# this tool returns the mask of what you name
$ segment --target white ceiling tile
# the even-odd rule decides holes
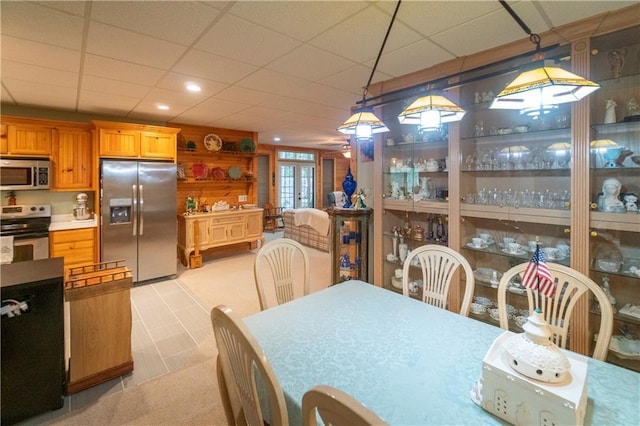
[[[421,70],[455,58],[455,57],[427,39],[426,39],[405,47],[383,55],[379,63],[378,68],[386,74],[396,77],[412,72]]]
[[[241,1],[235,3],[229,12],[233,14],[270,29],[284,34],[301,41],[307,41],[330,28],[367,6],[366,2],[355,1]]]
[[[313,39],[310,44],[327,51],[359,63],[377,57],[385,37],[391,18],[377,8],[369,7]],[[396,20],[385,45],[384,51],[394,50],[407,44],[415,42],[422,38],[419,34]]]
[[[9,61],[3,61],[2,66],[2,77],[3,81],[6,79],[44,84],[48,84],[70,88],[75,91],[78,81],[79,73],[66,71],[48,69],[45,67]]]
[[[75,109],[76,101],[76,89],[67,87],[20,80],[6,79],[3,77],[2,83],[17,101],[16,103],[21,106],[49,107],[48,102],[55,102],[56,105],[60,105],[60,109],[71,110]]]
[[[266,69],[261,69],[241,80],[236,84],[241,87],[263,91],[276,94],[295,92],[298,88],[308,84],[308,81],[295,77],[287,75]]]
[[[186,51],[185,47],[180,45],[99,23],[92,23],[87,40],[87,52],[102,56],[163,69],[169,69]]]
[[[139,102],[139,98],[112,94],[106,94],[103,92],[99,92],[87,90],[82,90],[80,93],[78,105],[78,110],[82,112],[96,112],[101,114],[119,116],[119,115],[126,116],[135,106]]]
[[[267,68],[276,71],[312,81],[318,80],[352,67],[356,64],[351,61],[309,45],[303,45],[268,65]]]
[[[192,98],[199,99],[203,99],[213,95],[218,94],[230,86],[227,84],[218,82],[202,78],[194,77],[180,73],[170,72],[163,76],[155,87],[162,89],[165,89],[178,92],[187,92]],[[201,90],[200,92],[190,92],[186,91],[186,87],[187,83],[194,83],[200,86]]]
[[[258,66],[265,65],[301,44],[300,42],[277,32],[256,25],[232,15],[227,14],[199,40],[195,47],[204,51]]]
[[[126,2],[98,1],[93,3],[91,15],[91,19],[97,21],[161,39],[184,45],[191,45],[200,35],[220,14],[218,10],[204,3],[184,1],[132,1]]]
[[[8,60],[26,64],[36,65],[40,66],[46,63],[46,67],[51,69],[75,72],[79,72],[80,67],[81,55],[80,51],[53,46],[41,43],[24,40],[17,38],[3,35],[2,38],[1,52],[3,60]]]
[[[270,102],[273,96],[273,94],[258,90],[250,89],[234,85],[235,86],[230,86],[216,94],[216,97],[223,100],[242,102],[248,105],[257,105]]]
[[[141,85],[152,86],[167,72],[160,69],[95,55],[91,54],[86,54],[84,62],[84,72],[86,75],[122,81]]]
[[[194,49],[189,51],[176,65],[172,70],[181,73],[214,81],[226,83],[235,83],[256,70],[255,66]]]
[[[85,76],[82,81],[81,89],[95,92],[140,98],[145,96],[150,90],[151,87],[122,81],[98,77],[92,76]]]
[[[361,96],[363,90],[367,83],[370,76],[373,64],[376,61],[371,61],[371,66],[358,65],[319,80],[318,82],[339,89],[352,95],[356,95]],[[372,82],[383,81],[392,78],[392,75],[382,73],[378,67],[372,79]]]
[[[86,8],[86,1],[80,1],[76,0],[70,1],[56,1],[41,1],[37,2],[39,5],[60,11],[80,16],[84,16]]]
[[[605,1],[538,1],[540,6],[550,18],[554,27],[560,26],[592,16],[600,14],[609,11],[631,6],[638,3],[636,0],[632,1],[620,1],[609,0]],[[640,22],[640,16],[636,16],[637,21]]]
[[[495,47],[523,38],[522,30],[510,17],[506,11],[498,11],[483,16],[479,18],[442,32],[441,32],[429,38],[446,49],[456,56],[463,56]],[[500,28],[500,31],[495,31],[496,28]]]
[[[29,40],[76,50],[81,50],[84,24],[84,18],[62,12],[27,1],[2,1],[1,28],[2,35],[9,35]]]

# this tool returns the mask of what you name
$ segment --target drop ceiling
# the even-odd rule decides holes
[[[123,121],[174,122],[259,132],[259,142],[313,148],[339,148],[346,138],[335,130],[350,114],[350,108],[360,100],[397,3],[393,1],[4,1],[0,2],[1,23],[1,97],[3,109],[39,108],[118,118]],[[497,1],[403,1],[371,83],[398,77],[455,58],[528,37]],[[535,34],[572,22],[631,5],[636,1],[508,1],[511,6]],[[203,89],[197,93],[186,92],[185,83],[194,81]],[[157,110],[159,103],[170,107],[166,111]]]

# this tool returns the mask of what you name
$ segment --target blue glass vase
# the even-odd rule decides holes
[[[349,208],[353,206],[351,200],[357,186],[357,182],[354,179],[349,166],[348,169],[346,176],[345,174],[345,179],[342,184],[342,188],[346,195],[346,199],[343,208]]]

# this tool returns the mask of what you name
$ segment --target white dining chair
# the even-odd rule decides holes
[[[283,392],[278,380],[267,358],[259,344],[241,319],[229,308],[223,305],[218,305],[211,310],[211,320],[218,351],[218,356],[216,364],[219,389],[228,424],[235,425],[264,426],[266,419],[270,425],[288,425],[288,414]],[[262,410],[260,393],[268,402],[268,420]]]
[[[303,395],[302,406],[303,426],[318,426],[317,416],[319,416],[325,425],[340,426],[376,426],[389,425],[383,419],[352,396],[336,388],[326,385],[317,385],[310,389]]]
[[[440,245],[429,244],[418,247],[410,252],[404,263],[403,272],[403,295],[410,296],[409,283],[410,279],[410,272],[412,268],[420,268],[422,273],[422,301],[446,310],[449,290],[453,278],[456,272],[461,269],[465,276],[465,288],[461,304],[460,315],[468,316],[475,286],[475,280],[472,269],[468,261],[459,253],[448,247]],[[414,258],[418,258],[418,265],[414,265]]]
[[[578,300],[583,296],[588,297],[589,292],[594,296],[600,305],[600,321],[597,341],[592,355],[594,359],[602,360],[606,359],[613,329],[613,310],[609,299],[605,293],[593,280],[581,273],[566,266],[554,263],[547,263],[547,267],[557,286],[553,297],[537,297],[537,293],[526,287],[529,312],[533,312],[540,298],[541,309],[545,319],[552,329],[552,339],[560,348],[566,348],[570,326],[571,315]],[[507,309],[506,294],[510,283],[517,275],[521,278],[529,263],[522,263],[511,268],[503,274],[498,287],[498,307],[500,327],[509,330],[509,321]]]
[[[266,243],[258,252],[254,265],[254,277],[261,310],[267,309],[269,305],[266,289],[268,284],[272,283],[278,305],[292,300],[298,296],[310,294],[309,258],[306,249],[295,240],[287,238],[279,238]],[[268,268],[271,273],[270,277],[263,272]]]

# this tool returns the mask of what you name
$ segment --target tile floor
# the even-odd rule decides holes
[[[178,279],[162,281],[133,287],[131,291],[132,313],[132,351],[135,367],[133,372],[75,394],[65,397],[64,407],[27,420],[23,425],[36,425],[60,416],[68,412],[82,409],[89,406],[103,396],[123,391],[124,389],[152,379],[183,367],[192,353],[211,331],[209,312],[203,303]]]

